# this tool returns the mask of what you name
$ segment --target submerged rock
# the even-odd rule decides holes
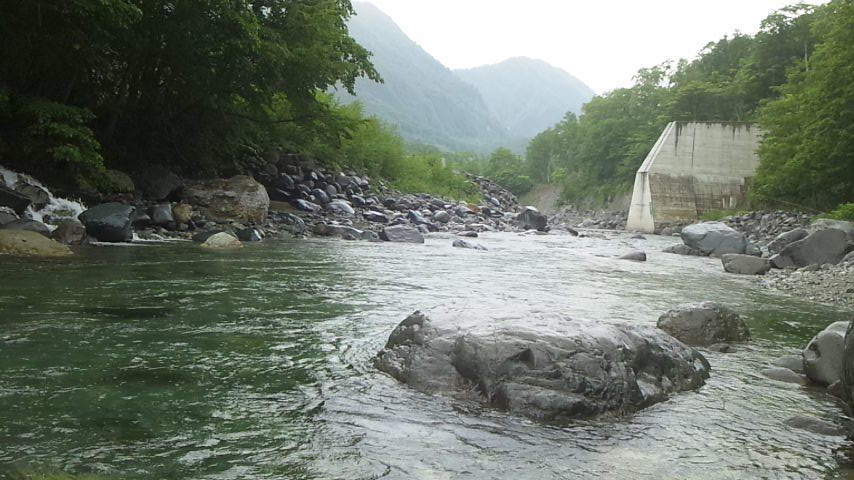
[[[601,415],[630,413],[666,399],[671,393],[701,387],[709,375],[710,365],[700,353],[662,332],[654,329],[596,324],[575,321],[562,316],[528,312],[513,316],[505,312],[452,312],[447,310],[428,314],[415,312],[398,325],[391,334],[385,347],[373,360],[377,368],[413,388],[426,393],[439,393],[476,401],[541,421],[558,422]]]
[[[830,385],[842,379],[844,358],[845,338],[849,323],[845,320],[833,323],[815,336],[803,351],[803,362],[805,373],[812,381],[824,385]]]
[[[803,385],[807,384],[807,378],[803,375],[784,367],[770,367],[772,368],[767,368],[761,371],[762,375],[770,379],[782,382]]]
[[[694,256],[705,256],[698,250],[683,244],[678,244],[666,248],[662,250],[665,253],[669,253],[681,255]]]
[[[821,435],[832,436],[844,436],[846,433],[846,429],[841,426],[813,417],[804,415],[798,415],[789,418],[784,423],[789,426]]]
[[[73,255],[73,252],[66,246],[35,232],[27,230],[0,230],[0,254],[7,254],[21,256],[52,257],[64,257]]]
[[[548,228],[548,221],[546,216],[542,214],[535,208],[531,206],[527,206],[516,216],[516,222],[523,228],[527,230],[530,229],[535,229],[539,231],[546,231]]]
[[[690,345],[703,346],[723,342],[734,342],[750,340],[750,334],[747,326],[739,315],[725,306],[712,302],[697,303],[681,305],[675,309],[670,310],[661,316],[657,323],[658,327],[672,335],[676,338]]]
[[[726,254],[721,257],[724,270],[729,273],[745,275],[763,275],[771,269],[771,262],[767,259],[744,254]]]
[[[135,211],[135,207],[119,203],[106,203],[95,206],[79,215],[79,220],[84,224],[88,235],[104,242],[123,242],[130,241],[133,235],[132,222],[132,218]]]
[[[647,260],[647,256],[645,252],[639,251],[633,251],[623,255],[617,258],[624,260],[627,260],[640,262],[644,262]]]
[[[477,250],[487,251],[488,250],[485,246],[478,244],[471,243],[461,239],[453,240],[452,246],[458,248],[470,249]]]
[[[206,249],[217,250],[233,249],[242,248],[243,244],[234,236],[226,232],[220,232],[212,235],[202,243],[201,247]]]
[[[393,242],[414,243],[424,243],[424,238],[421,232],[414,228],[403,225],[393,225],[395,226],[384,227],[380,234],[380,238],[385,241]]]
[[[681,233],[681,237],[685,245],[700,252],[703,255],[719,257],[724,254],[733,253],[741,254],[745,253],[748,243],[744,234],[733,229],[721,222],[704,222],[684,227]]]

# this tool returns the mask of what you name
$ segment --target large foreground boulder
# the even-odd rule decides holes
[[[123,242],[130,241],[133,236],[132,219],[135,211],[135,207],[119,203],[104,203],[89,209],[80,214],[78,218],[85,226],[87,235],[103,242]]]
[[[839,263],[845,255],[848,245],[848,237],[844,231],[832,228],[831,229],[819,230],[812,233],[807,237],[789,244],[778,254],[771,257],[771,262],[776,268],[803,267],[810,265],[821,265],[826,263],[835,264]]]
[[[396,225],[383,228],[380,234],[380,238],[385,241],[407,243],[424,243],[424,238],[420,231],[411,227],[403,225]]]
[[[750,255],[738,254],[726,254],[721,257],[724,270],[729,273],[745,275],[763,275],[771,269],[771,262],[767,259]]]
[[[547,222],[547,217],[539,212],[537,209],[531,206],[527,206],[517,215],[516,220],[519,225],[526,230],[535,229],[539,231],[548,231]]]
[[[739,315],[725,306],[712,302],[703,302],[691,304],[684,304],[663,314],[657,322],[658,327],[686,344],[700,346],[706,346],[723,342],[732,342],[745,341],[750,339],[749,329]]]
[[[845,338],[849,324],[846,320],[833,323],[815,336],[803,351],[804,369],[808,378],[814,382],[824,385],[830,385],[842,379],[844,358]]]
[[[65,257],[74,254],[68,247],[35,232],[27,230],[0,230],[0,254],[7,254],[21,256],[52,257]]]
[[[270,200],[265,187],[249,176],[240,175],[227,179],[217,179],[197,183],[185,187],[183,197],[186,202],[199,207],[209,218],[221,222],[249,222],[262,223],[266,220],[270,204]]]
[[[845,232],[848,238],[849,242],[854,242],[854,222],[822,218],[821,219],[817,219],[812,222],[809,227],[810,232],[813,232],[828,229],[836,229]]]
[[[700,387],[709,375],[709,364],[701,354],[670,336],[654,329],[607,325],[576,321],[563,316],[526,312],[514,315],[507,312],[461,311],[444,310],[428,314],[415,312],[398,325],[391,334],[385,347],[373,360],[377,368],[413,388],[426,393],[439,393],[479,402],[538,420],[562,422],[573,419],[632,412],[664,400],[672,393]]]
[[[780,234],[767,246],[768,252],[773,255],[778,253],[784,249],[785,247],[794,242],[802,239],[808,236],[809,234],[806,229],[798,228]]]
[[[681,237],[685,245],[698,251],[703,255],[718,257],[722,255],[731,253],[744,254],[748,246],[748,242],[744,234],[733,229],[721,222],[704,222],[684,227],[681,233]]]

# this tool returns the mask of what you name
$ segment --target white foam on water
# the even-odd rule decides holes
[[[32,206],[28,207],[23,216],[47,224],[50,228],[55,228],[55,223],[64,219],[76,219],[79,214],[86,210],[86,206],[80,202],[54,196],[50,189],[34,178],[28,175],[12,171],[0,165],[0,174],[7,187],[14,189],[17,183],[22,182],[44,189],[48,193],[49,201],[47,205],[38,211],[34,210]]]

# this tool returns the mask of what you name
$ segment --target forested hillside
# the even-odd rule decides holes
[[[358,81],[355,88],[358,98],[368,112],[398,126],[398,132],[408,140],[429,144],[448,150],[489,150],[507,141],[509,134],[490,112],[476,88],[463,81],[409,38],[389,17],[372,4],[361,2],[356,4],[358,14],[349,20],[350,30],[354,38],[374,54],[373,62],[385,81],[381,84],[366,78]],[[343,101],[353,101],[353,96],[340,95]]]
[[[482,96],[487,106],[506,130],[517,136],[532,138],[540,132],[560,121],[567,111],[579,114],[583,104],[593,98],[594,92],[587,85],[563,70],[540,60],[522,57],[516,57],[497,64],[455,71],[462,79],[476,87]]]
[[[630,189],[634,174],[668,121],[757,121],[768,133],[760,151],[761,165],[752,193],[756,202],[822,209],[854,200],[854,4],[849,0],[835,0],[822,7],[799,5],[783,9],[765,18],[757,35],[734,34],[708,44],[695,60],[662,64],[638,71],[633,87],[614,90],[587,103],[579,117],[570,111],[561,122],[537,135],[528,146],[526,159],[487,173],[497,178],[528,176],[533,182],[558,182],[565,185],[563,199],[569,202],[592,198],[603,200]]]

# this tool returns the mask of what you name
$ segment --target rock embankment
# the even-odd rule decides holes
[[[457,312],[444,310],[430,313],[415,312],[400,323],[391,334],[385,347],[373,360],[377,368],[414,389],[428,393],[437,393],[474,401],[541,421],[560,422],[609,414],[630,413],[666,399],[670,394],[701,387],[709,375],[709,364],[699,352],[657,329],[583,323],[559,316],[550,317],[530,312],[510,315],[506,312]]]

